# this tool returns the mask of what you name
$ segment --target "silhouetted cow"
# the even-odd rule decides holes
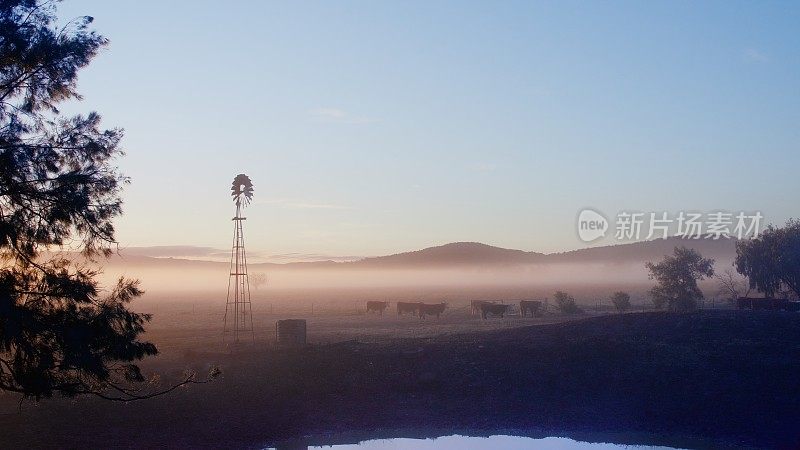
[[[416,314],[419,312],[421,303],[417,302],[397,302],[397,312],[398,316],[408,313],[412,314]]]
[[[380,315],[382,315],[383,311],[388,307],[389,303],[385,301],[366,301],[366,313],[372,312],[376,312]]]
[[[487,303],[492,304],[490,303],[494,303],[490,301],[476,300],[472,300],[470,304],[471,306],[471,315],[475,315],[480,312],[482,304]]]
[[[542,305],[542,301],[531,301],[522,300],[520,303],[520,313],[522,317],[526,317],[526,312],[530,312],[532,317],[537,317],[541,316]]]
[[[485,302],[480,305],[482,319],[487,319],[488,314],[503,317],[505,313],[507,313],[511,305],[497,304]]]
[[[446,307],[446,303],[445,302],[437,304],[429,304],[419,303],[419,317],[423,318],[427,315],[435,315],[438,319],[444,311]]]

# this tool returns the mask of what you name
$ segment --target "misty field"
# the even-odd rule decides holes
[[[275,322],[280,319],[299,318],[307,320],[309,344],[319,345],[350,341],[367,343],[409,338],[427,338],[442,335],[505,329],[539,324],[554,323],[585,317],[612,313],[608,300],[604,305],[586,305],[584,314],[575,317],[558,314],[553,305],[549,305],[549,312],[541,317],[520,317],[518,313],[518,301],[502,301],[514,306],[515,310],[503,318],[493,317],[482,321],[480,314],[472,315],[467,292],[448,290],[447,308],[440,318],[432,317],[421,318],[407,314],[398,317],[394,300],[382,315],[365,312],[364,300],[348,300],[352,297],[367,298],[388,294],[383,290],[329,290],[325,296],[316,291],[286,291],[275,300],[254,301],[253,317],[254,339],[247,334],[242,339],[247,345],[255,339],[255,348],[269,349],[275,346]],[[180,362],[187,358],[194,359],[197,354],[212,359],[229,352],[230,337],[223,336],[224,305],[217,299],[200,294],[188,295],[184,297],[172,295],[168,298],[147,295],[134,308],[154,315],[143,338],[157,343],[160,353],[158,357],[143,362],[144,367],[182,369]],[[435,290],[410,291],[403,297],[403,290],[393,289],[391,293],[409,301],[425,300],[430,303],[439,302],[443,293]]]
[[[181,299],[169,303],[162,300],[156,305],[143,300],[139,306],[156,314],[145,338],[157,343],[162,353],[143,362],[145,373],[159,373],[167,384],[188,368],[202,372],[217,364],[224,370],[221,378],[209,384],[187,387],[160,398],[128,404],[111,403],[89,398],[23,404],[21,410],[11,396],[2,397],[3,447],[33,446],[210,447],[327,444],[397,436],[428,437],[453,434],[486,435],[500,432],[534,437],[557,436],[631,444],[638,443],[698,447],[785,447],[786,442],[800,443],[795,424],[800,405],[795,393],[800,391],[800,315],[786,313],[718,310],[684,314],[637,312],[621,315],[595,310],[573,317],[551,313],[541,318],[508,317],[485,320],[470,315],[468,304],[451,300],[449,313],[439,318],[398,317],[392,305],[383,316],[365,314],[359,302],[322,302],[302,303],[292,312],[291,304],[263,305],[255,313],[256,344],[231,354],[221,340],[222,313],[217,302]],[[310,346],[298,349],[282,349],[274,347],[274,320],[289,317],[308,318]]]

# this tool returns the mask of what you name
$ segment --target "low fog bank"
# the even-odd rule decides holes
[[[257,267],[250,269],[251,289],[255,290],[256,276],[263,273],[266,277],[266,283],[258,288],[262,290],[274,290],[321,288],[365,288],[426,286],[431,287],[471,286],[480,287],[526,286],[546,284],[569,285],[626,284],[637,283],[648,279],[644,265],[627,264],[621,265],[587,264],[549,264],[490,268],[480,267],[463,267],[420,269],[359,269],[353,268],[261,270]],[[109,282],[121,275],[140,279],[145,289],[160,292],[226,290],[229,276],[228,266],[166,267],[129,267],[110,265],[104,269],[103,280]]]
[[[678,246],[688,246],[717,261],[714,268],[720,272],[730,267],[735,254],[735,240],[687,240],[671,238],[592,248],[556,254],[546,254],[501,248],[474,242],[457,242],[415,251],[365,259],[355,262],[320,261],[288,264],[251,263],[249,267],[252,301],[286,305],[312,303],[352,304],[369,300],[408,301],[442,301],[547,299],[557,290],[567,291],[581,304],[593,305],[608,299],[613,292],[622,290],[631,294],[633,303],[650,302],[647,292],[653,285],[644,266],[646,261],[660,261]],[[108,286],[120,275],[141,280],[142,287],[147,293],[141,302],[172,302],[225,301],[229,280],[230,264],[226,262],[166,257],[155,257],[122,251],[103,263],[103,280]],[[718,293],[717,283],[705,281],[699,284],[710,298]],[[156,255],[163,255],[166,248],[155,248]],[[193,250],[207,252],[206,247]]]
[[[251,280],[251,293],[254,304],[287,305],[312,302],[349,305],[367,300],[467,302],[474,299],[497,300],[516,300],[528,298],[551,298],[555,290],[563,290],[574,296],[579,303],[590,305],[607,298],[615,291],[623,290],[632,294],[634,303],[648,302],[647,291],[654,284],[648,277],[643,263],[605,264],[597,263],[554,263],[549,264],[485,267],[458,267],[419,269],[296,268],[282,269],[271,265],[267,271],[255,264],[249,272],[254,281],[257,273],[266,275],[266,283],[259,285]],[[229,267],[225,264],[160,264],[154,267],[143,265],[128,266],[117,263],[106,266],[102,277],[104,284],[108,285],[121,275],[139,279],[146,294],[140,302],[224,302],[227,292]],[[716,282],[700,283],[708,296],[716,295]],[[730,266],[730,261],[717,263],[718,271]]]

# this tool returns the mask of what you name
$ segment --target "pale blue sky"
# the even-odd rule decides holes
[[[108,125],[126,128],[124,170],[134,180],[125,192],[126,214],[117,224],[122,245],[197,245],[226,248],[231,236],[229,184],[239,171],[252,176],[257,199],[249,209],[246,233],[250,249],[267,253],[297,252],[337,255],[378,255],[463,240],[538,251],[582,248],[575,231],[576,212],[587,205],[612,215],[621,210],[761,210],[770,222],[798,216],[800,181],[800,2],[236,2],[112,2],[69,0],[60,6],[61,16],[93,15],[96,27],[112,44],[81,76],[82,110],[99,110]]]

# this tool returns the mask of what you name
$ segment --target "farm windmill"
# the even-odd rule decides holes
[[[233,219],[234,225],[234,235],[232,248],[229,280],[225,314],[224,319],[224,328],[223,337],[229,333],[233,334],[233,343],[238,344],[243,333],[250,333],[254,342],[254,334],[249,282],[247,270],[247,263],[242,222],[247,219],[242,216],[243,208],[249,204],[253,196],[253,185],[249,177],[244,174],[238,174],[233,181],[231,189],[231,195],[236,206],[236,213]]]

